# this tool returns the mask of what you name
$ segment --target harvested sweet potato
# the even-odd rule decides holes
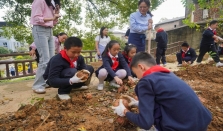
[[[118,93],[122,93],[123,92],[128,91],[128,87],[124,85],[120,86],[118,89]]]
[[[129,110],[131,108],[127,105],[131,102],[130,101],[128,98],[124,97],[122,99],[121,97],[123,105]],[[113,103],[112,105],[115,107],[119,106],[119,103],[120,99],[116,99]]]
[[[87,93],[86,95],[86,99],[89,99],[87,100],[92,99],[92,94],[91,93]]]
[[[117,117],[116,122],[121,125],[124,126],[126,125],[128,121],[126,117],[119,117],[121,116]]]
[[[81,70],[77,72],[77,77],[79,78],[83,77],[82,80],[87,80],[89,76],[90,75],[82,70]]]

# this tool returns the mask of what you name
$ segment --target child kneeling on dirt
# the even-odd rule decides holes
[[[83,45],[81,40],[79,38],[75,37],[70,37],[65,41],[64,46],[64,50],[63,50],[58,54],[51,58],[47,66],[47,68],[43,76],[46,81],[47,79],[47,84],[48,84],[53,87],[58,88],[58,95],[59,99],[64,100],[70,99],[69,93],[71,92],[72,88],[87,89],[88,89],[88,84],[90,84],[91,76],[93,74],[94,70],[92,66],[86,65],[84,59],[82,55],[80,55],[82,48]],[[88,79],[83,80],[82,77],[78,77],[77,75],[77,71],[82,70],[86,69],[83,71],[89,75]]]
[[[133,105],[138,106],[139,111],[138,115],[127,110],[124,105],[120,101],[119,106],[113,108],[114,112],[121,116],[126,116],[128,120],[129,120],[140,127],[147,130],[151,128],[153,124],[160,131],[206,131],[208,126],[212,119],[211,113],[204,107],[195,93],[189,85],[165,68],[156,65],[155,61],[150,54],[143,52],[138,52],[134,57],[132,61],[130,66],[133,71],[140,80],[135,88],[135,92],[137,96],[139,101],[129,96],[131,102],[128,104],[131,106]]]
[[[106,80],[110,81],[110,86],[113,86],[119,88],[123,83],[122,79],[124,79],[127,75],[129,80],[129,81],[133,82],[134,81],[131,75],[131,73],[130,69],[123,56],[119,51],[120,51],[120,45],[118,41],[112,40],[106,45],[104,52],[102,54],[102,58],[103,64],[96,72],[96,76],[98,77],[99,81],[98,90],[103,90],[104,84],[104,80]]]
[[[190,48],[188,43],[184,42],[181,46],[181,48],[180,52],[176,54],[177,59],[178,63],[178,67],[182,66],[182,61],[185,65],[185,63],[189,65],[191,64],[196,60],[197,56],[195,50],[192,48]]]

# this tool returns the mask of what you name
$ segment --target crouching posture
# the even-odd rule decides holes
[[[64,46],[64,50],[63,50],[58,54],[51,58],[47,66],[47,68],[43,76],[46,81],[47,79],[47,84],[48,84],[53,87],[58,88],[58,95],[59,99],[64,100],[70,99],[69,93],[70,93],[73,88],[86,89],[87,89],[91,79],[92,74],[94,71],[93,67],[85,64],[83,56],[80,55],[82,48],[82,41],[78,38],[74,37],[70,37],[65,41]],[[81,70],[82,70],[80,74],[76,73]]]
[[[103,64],[96,72],[96,76],[98,77],[99,81],[98,90],[103,90],[104,85],[104,81],[106,80],[110,81],[110,85],[118,88],[123,84],[122,78],[123,79],[127,76],[130,81],[133,81],[133,78],[132,78],[130,69],[123,56],[120,52],[119,54],[120,49],[120,45],[117,41],[111,40],[106,46],[104,51],[102,54],[102,58]]]
[[[190,65],[190,64],[194,64],[192,63],[196,60],[197,56],[195,50],[192,48],[190,48],[188,43],[184,42],[181,46],[181,48],[180,52],[176,54],[177,59],[178,63],[178,67],[182,66],[182,63]]]
[[[208,109],[204,107],[195,93],[190,86],[183,81],[168,70],[160,66],[156,66],[156,62],[155,61],[150,54],[143,52],[138,52],[134,57],[130,65],[133,71],[137,76],[140,80],[135,88],[135,92],[138,98],[138,101],[130,97],[131,102],[129,103],[130,107],[132,105],[138,106],[139,112],[138,114],[130,112],[120,101],[119,106],[113,108],[115,113],[116,113],[120,116],[126,116],[128,120],[134,123],[140,127],[147,130],[153,125],[160,131],[206,131],[209,123],[210,123],[212,118],[211,114]]]

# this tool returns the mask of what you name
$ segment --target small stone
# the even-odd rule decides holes
[[[114,121],[114,119],[112,118],[107,120],[110,122],[108,123],[111,123],[111,125]]]

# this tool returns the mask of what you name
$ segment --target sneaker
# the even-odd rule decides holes
[[[97,89],[101,91],[102,89],[103,91],[104,84],[98,84],[98,85]]]
[[[38,94],[42,94],[46,93],[45,89],[34,89],[33,91]]]
[[[182,64],[178,64],[177,67],[182,67]]]
[[[197,62],[196,65],[200,65],[201,63],[202,62]]]
[[[70,98],[69,94],[59,94],[57,95],[60,100],[69,100]]]
[[[121,86],[119,85],[115,82],[112,81],[108,84],[111,86],[118,88]]]
[[[88,88],[88,86],[83,86],[79,88],[74,88],[71,90],[87,90]]]
[[[216,64],[216,67],[222,67],[223,65],[223,63],[219,62]]]
[[[163,64],[163,67],[166,67],[167,65],[168,64]]]

